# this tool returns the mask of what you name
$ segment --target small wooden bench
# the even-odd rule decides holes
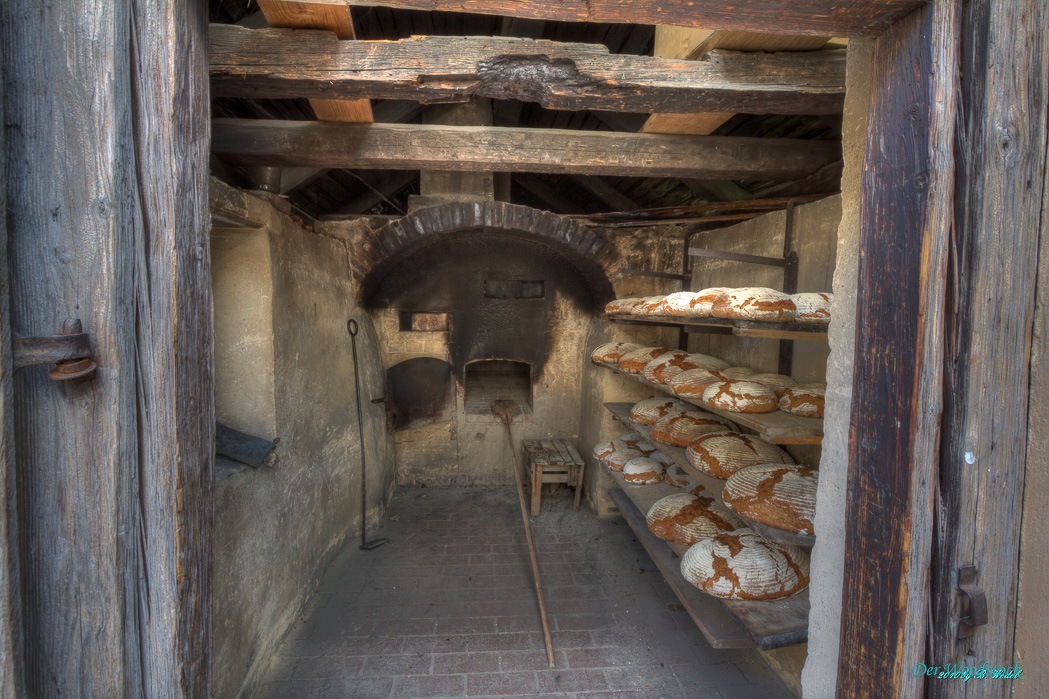
[[[540,511],[541,490],[544,483],[565,484],[575,489],[574,498],[574,509],[578,510],[582,489],[584,466],[583,460],[574,446],[563,439],[546,439],[542,440],[524,440],[523,445],[528,468],[531,497],[531,516],[537,516]]]

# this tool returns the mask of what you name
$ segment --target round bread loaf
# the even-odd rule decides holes
[[[799,323],[818,324],[826,324],[830,322],[831,307],[833,300],[833,294],[829,293],[816,292],[814,293],[798,293],[791,296],[796,308],[794,320]]]
[[[650,456],[658,450],[657,446],[647,439],[642,439],[637,442],[633,448],[641,452],[645,456]]]
[[[622,473],[624,480],[635,485],[645,485],[658,483],[664,479],[664,464],[651,458],[641,457],[628,461],[624,466]]]
[[[698,494],[676,493],[662,498],[654,503],[647,513],[646,522],[649,530],[663,540],[690,545],[714,535],[745,527],[745,523],[733,512],[718,502],[710,492],[702,489]]]
[[[717,370],[707,369],[696,369],[682,372],[670,380],[669,387],[674,394],[686,397],[701,398],[707,387],[713,384],[723,382],[728,379]]]
[[[694,411],[689,411],[673,415],[669,415],[659,421],[652,427],[651,438],[654,442],[680,447],[686,447],[694,440],[700,436],[714,432],[735,431],[736,427],[733,423],[719,416],[704,412]]]
[[[657,347],[646,347],[634,351],[624,355],[618,362],[618,368],[625,373],[636,374],[641,373],[647,364],[653,360],[671,351],[667,348]]]
[[[604,459],[606,466],[612,470],[621,472],[626,464],[630,461],[637,458],[643,458],[644,454],[638,450],[630,449],[617,450],[617,449]]]
[[[667,367],[674,363],[681,364],[689,354],[681,350],[670,350],[649,362],[641,371],[641,375],[647,380],[655,382],[661,382],[659,378]]]
[[[772,389],[778,398],[782,396],[787,390],[798,385],[797,381],[789,376],[773,373],[764,373],[762,374],[753,374],[745,378],[750,381],[764,385]]]
[[[616,439],[625,443],[630,448],[637,449],[640,442],[648,442],[647,438],[639,432],[635,431],[629,431],[622,434],[618,437]]]
[[[649,398],[636,403],[631,410],[629,416],[630,420],[642,426],[652,426],[661,419],[672,413],[676,414],[694,408],[689,404],[674,398]]]
[[[754,369],[744,366],[738,366],[719,369],[719,372],[729,380],[740,380],[745,379],[750,380],[750,377],[758,373]]]
[[[660,307],[666,297],[663,295],[646,297],[632,306],[629,314],[636,315],[657,315]]]
[[[642,300],[640,297],[631,297],[629,298],[617,299],[610,302],[606,305],[605,310],[606,314],[629,314],[634,305]]]
[[[793,459],[786,451],[755,436],[725,431],[703,435],[692,441],[686,449],[686,457],[691,464],[704,473],[717,478],[726,479],[741,469],[763,463],[774,463],[793,464]]]
[[[765,600],[783,598],[803,590],[809,583],[809,553],[799,547],[766,540],[748,527],[715,535],[692,545],[682,558],[681,571],[683,577],[700,590],[722,599]]]
[[[712,287],[696,292],[695,296],[690,303],[688,316],[702,318],[711,316],[714,304],[721,294],[730,290],[730,288],[724,287]]]
[[[775,411],[779,402],[773,390],[761,384],[745,380],[730,380],[708,386],[702,395],[702,401],[712,407],[736,413],[765,413]]]
[[[613,342],[603,344],[594,350],[591,356],[592,361],[599,364],[612,365],[618,365],[619,360],[625,355],[636,350],[642,349],[642,346],[634,343],[622,342]]]
[[[634,447],[619,439],[613,439],[600,442],[593,447],[593,456],[600,460],[604,460],[613,453],[618,450],[631,449]]]
[[[703,491],[703,487],[696,481],[683,469],[675,464],[667,466],[664,475],[665,481],[670,485],[681,490],[695,494],[697,489]]]
[[[778,405],[780,410],[797,416],[823,418],[826,386],[824,382],[798,385],[786,391],[780,399]]]
[[[657,449],[646,457],[650,458],[660,463],[665,467],[676,465],[673,459]]]
[[[813,534],[818,478],[818,470],[803,466],[772,463],[752,466],[739,470],[727,479],[723,492],[725,505],[741,515],[757,522],[788,531],[809,535]]]
[[[718,369],[727,364],[721,360],[707,355],[699,354],[691,354],[679,361],[672,362],[659,371],[657,379],[658,382],[668,386],[675,376],[683,372],[701,369]]]
[[[698,294],[696,292],[684,291],[671,294],[666,297],[661,307],[661,315],[676,316],[681,317],[690,315],[692,304]]]
[[[744,287],[727,291],[720,295],[713,305],[712,314],[717,317],[753,321],[786,322],[793,320],[795,313],[795,306],[790,296],[774,289],[759,287]]]

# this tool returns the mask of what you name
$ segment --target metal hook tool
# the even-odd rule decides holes
[[[366,541],[366,524],[367,502],[366,477],[366,462],[362,405],[360,395],[359,372],[356,345],[356,337],[359,331],[358,323],[353,318],[346,323],[351,339],[354,368],[355,389],[357,412],[359,427],[361,463],[361,515],[360,538],[360,550],[370,550],[380,547],[389,541],[385,538],[378,538],[371,541]]]

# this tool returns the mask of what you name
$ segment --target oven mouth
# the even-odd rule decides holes
[[[532,414],[532,365],[522,361],[501,359],[484,359],[470,362],[465,366],[464,379],[464,413],[476,415],[492,415],[492,402],[498,400],[508,400],[516,403],[521,414]]]

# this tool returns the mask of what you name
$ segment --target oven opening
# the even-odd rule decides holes
[[[465,366],[465,413],[470,414],[491,414],[492,402],[498,400],[513,400],[522,414],[532,414],[532,395],[531,364],[519,361],[494,359],[473,361]]]

